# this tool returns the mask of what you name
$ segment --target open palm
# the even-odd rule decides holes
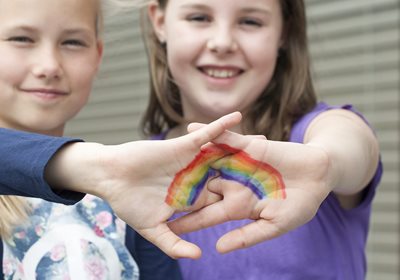
[[[223,253],[242,248],[248,247],[283,234],[308,222],[316,213],[320,205],[330,191],[328,183],[329,158],[322,149],[307,145],[287,142],[271,141],[248,137],[233,133],[227,133],[217,139],[219,143],[228,144],[232,147],[244,152],[257,161],[266,163],[276,169],[281,174],[285,187],[286,198],[277,199],[268,197],[260,199],[247,187],[234,181],[217,178],[212,180],[208,185],[208,190],[222,196],[222,200],[190,214],[171,222],[170,227],[178,234],[193,230],[193,225],[197,225],[197,229],[203,228],[230,220],[251,219],[255,221],[232,231],[220,238],[217,244],[217,250]],[[230,155],[222,159],[225,165],[235,155]],[[256,177],[259,170],[255,169],[252,174]],[[221,167],[218,161],[213,166]]]
[[[177,211],[165,202],[168,188],[177,173],[188,165],[199,152],[202,146],[215,138],[226,130],[240,121],[240,114],[236,113],[222,118],[191,134],[170,140],[154,141],[156,140],[140,141],[105,147],[107,153],[101,155],[108,173],[104,177],[103,187],[110,190],[102,197],[108,202],[119,217],[126,222],[145,238],[153,243],[170,256],[176,258],[181,257],[198,258],[201,254],[200,248],[181,239],[171,231],[167,224],[168,219]],[[216,199],[212,199],[212,192],[205,196],[201,196],[195,205],[184,210],[195,210],[210,204],[210,199],[215,201],[220,199],[219,195],[214,195]],[[146,164],[142,164],[141,159],[145,158]],[[191,230],[188,225],[185,230]]]

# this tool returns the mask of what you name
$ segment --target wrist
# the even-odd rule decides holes
[[[340,167],[335,160],[333,156],[326,147],[318,143],[312,142],[305,144],[316,151],[320,160],[316,161],[319,162],[317,168],[321,168],[322,170],[320,174],[325,174],[321,177],[323,177],[324,185],[328,193],[334,191],[337,187],[339,183],[340,173]]]
[[[59,150],[48,163],[45,170],[45,179],[53,189],[60,190],[65,190],[92,194],[98,196],[102,191],[99,187],[99,182],[101,182],[102,172],[100,156],[103,145],[95,143],[88,143],[74,143],[68,144]]]

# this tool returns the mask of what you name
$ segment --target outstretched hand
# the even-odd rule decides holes
[[[264,199],[259,199],[250,188],[234,181],[216,178],[209,182],[208,190],[223,197],[222,200],[197,211],[170,222],[169,226],[176,234],[180,234],[198,229],[204,228],[231,220],[250,219],[255,221],[234,230],[221,237],[216,245],[218,251],[224,253],[243,248],[277,237],[304,224],[314,217],[321,203],[330,192],[328,171],[329,165],[329,160],[326,153],[321,148],[295,143],[271,141],[244,136],[227,131],[225,134],[213,141],[218,144],[225,143],[234,148],[244,152],[253,159],[268,164],[278,171],[282,177],[284,184],[286,198],[271,198],[273,194],[267,195]],[[222,159],[223,164],[217,161],[212,165],[218,169],[229,164],[229,160],[235,160],[235,155],[229,155]],[[253,171],[253,177],[257,177],[259,171],[256,167]]]
[[[87,193],[100,197],[107,201],[118,216],[143,236],[173,258],[185,257],[190,258],[199,258],[202,251],[195,245],[183,240],[170,230],[167,223],[168,219],[177,211],[165,202],[167,195],[168,187],[175,178],[176,174],[187,167],[200,152],[202,146],[225,132],[225,130],[238,124],[241,119],[241,114],[237,112],[225,116],[203,127],[192,134],[169,140],[162,140],[136,141],[118,145],[103,145],[95,143],[74,143],[66,145],[52,157],[45,170],[45,178],[54,190]],[[205,192],[196,199],[196,203],[184,210],[196,210],[220,199],[219,195],[209,192]],[[187,225],[184,230],[190,230],[191,226]],[[225,157],[225,152],[220,155]],[[179,226],[175,227],[179,230]]]
[[[106,191],[98,194],[108,202],[119,217],[126,222],[145,238],[156,245],[167,254],[174,258],[184,257],[197,258],[201,256],[201,250],[195,245],[183,240],[170,230],[166,221],[177,211],[166,203],[167,189],[177,173],[186,167],[200,151],[200,147],[222,134],[227,129],[239,123],[242,116],[238,113],[232,113],[190,134],[175,139],[158,141],[154,140],[133,142],[114,146],[106,146],[106,153],[101,158],[106,167],[107,173],[103,176],[102,187]],[[195,210],[221,199],[218,194],[208,193],[199,197],[194,205],[184,210]],[[186,225],[185,230],[191,230],[191,225]],[[193,228],[198,227],[193,224]],[[178,225],[174,228],[179,229]]]

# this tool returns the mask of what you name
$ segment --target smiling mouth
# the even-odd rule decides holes
[[[215,78],[221,79],[228,78],[232,78],[237,76],[241,74],[243,71],[239,69],[222,69],[207,67],[200,67],[199,70],[203,73],[210,77]]]
[[[21,89],[24,91],[28,93],[36,94],[47,95],[67,95],[67,92],[65,91],[54,89],[35,88],[29,88],[31,89]]]

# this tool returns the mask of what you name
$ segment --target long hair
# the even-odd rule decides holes
[[[184,121],[181,104],[179,88],[173,80],[167,64],[166,45],[159,42],[148,17],[146,7],[143,7],[141,15],[141,24],[143,40],[145,44],[148,59],[150,82],[149,86],[150,90],[149,103],[141,122],[142,132],[148,136],[161,133],[165,129],[172,128]],[[167,0],[157,0],[161,9],[165,9],[167,4]]]
[[[26,198],[18,196],[6,195],[0,195],[0,237],[7,239],[11,237],[12,231],[15,226],[23,224],[27,220],[32,208],[28,202]],[[101,37],[103,30],[103,10],[102,6],[104,0],[96,0],[96,8],[97,12],[95,26],[96,36]]]
[[[309,111],[316,105],[317,99],[312,82],[310,70],[310,62],[307,39],[305,6],[303,0],[280,0],[282,15],[284,22],[284,45],[280,49],[274,74],[269,83],[248,111],[242,112],[245,116],[245,120],[242,125],[245,133],[254,134],[261,134],[272,140],[288,140],[292,126],[297,119]],[[167,65],[166,46],[159,42],[145,10],[143,10],[141,24],[148,57],[150,76],[150,91],[149,102],[141,123],[142,132],[147,136],[153,135],[174,127],[183,121],[182,109],[179,90],[172,78]],[[158,0],[161,9],[166,9],[167,0]]]

